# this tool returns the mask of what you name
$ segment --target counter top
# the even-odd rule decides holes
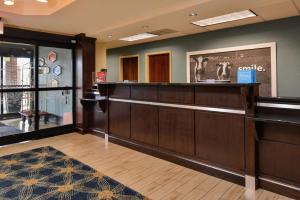
[[[270,103],[287,104],[291,104],[300,105],[300,98],[298,97],[258,97],[257,100],[259,102],[266,103]]]
[[[300,117],[294,116],[284,115],[278,114],[260,113],[261,114],[256,114],[256,115],[253,119],[254,121],[261,122],[279,123],[280,124],[287,124],[300,126]]]
[[[209,82],[191,83],[156,83],[134,82],[127,82],[129,83],[123,82],[108,82],[104,83],[98,83],[99,86],[104,85],[114,85],[118,84],[123,85],[153,85],[166,86],[170,85],[171,86],[238,86],[236,87],[245,86],[249,86],[258,85],[261,83],[245,83],[227,82]]]

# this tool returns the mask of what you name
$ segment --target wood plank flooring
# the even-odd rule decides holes
[[[252,194],[248,194],[243,187],[187,168],[180,166],[176,164],[144,154],[118,145],[110,143],[106,145],[104,139],[90,134],[83,135],[78,133],[71,133],[69,134],[38,140],[6,146],[0,148],[0,156],[24,151],[44,146],[51,146],[80,161],[90,166],[108,176],[116,180],[154,200],[164,199],[169,200],[196,200],[200,199],[207,200],[241,200],[245,199],[266,200],[288,200],[289,198],[263,190],[259,190]]]

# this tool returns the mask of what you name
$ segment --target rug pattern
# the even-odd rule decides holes
[[[0,199],[3,200],[81,200],[115,199],[134,200],[146,199],[144,196],[116,181],[102,174],[90,167],[74,159],[51,147],[43,147],[28,151],[5,156],[0,158]]]

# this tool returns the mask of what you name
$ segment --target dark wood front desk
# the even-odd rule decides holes
[[[295,198],[300,198],[298,187],[300,182],[300,128],[299,111],[264,108],[266,99],[259,99],[258,94],[258,84],[188,84],[105,83],[97,85],[101,96],[97,104],[93,103],[85,115],[88,122],[88,129],[108,134],[109,141],[116,143],[168,160],[245,186],[254,189],[260,187]]]
[[[240,184],[245,184],[245,174],[255,177],[254,149],[254,122],[247,120],[247,116],[252,117],[254,113],[254,100],[258,93],[258,84],[236,84],[232,83],[222,84],[190,84],[118,83],[108,83],[97,85],[102,98],[97,105],[92,104],[93,109],[86,109],[86,116],[94,116],[93,121],[88,123],[91,129],[108,134],[109,140],[178,163]],[[98,112],[101,107],[102,112]]]

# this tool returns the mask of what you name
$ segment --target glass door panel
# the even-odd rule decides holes
[[[70,49],[57,48],[49,47],[39,47],[39,86],[40,88],[51,87],[71,87],[73,83],[72,75],[73,71],[73,67],[72,50]]]
[[[72,90],[56,90],[54,91],[43,91],[39,92],[39,110],[40,116],[39,129],[43,129],[65,125],[68,125],[73,124],[73,115],[72,106],[73,102],[72,94]]]
[[[5,89],[24,88],[34,88],[34,71],[35,49],[33,45],[20,44],[8,43],[0,42],[0,53],[1,61],[0,76],[1,88]]]
[[[0,127],[0,137],[5,136],[23,133],[30,132],[35,130],[35,120],[34,115],[35,117],[34,102],[34,92],[5,92],[1,94],[1,104]]]

